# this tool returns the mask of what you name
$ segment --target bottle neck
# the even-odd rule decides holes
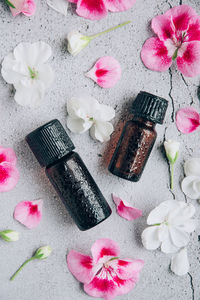
[[[135,116],[134,118],[133,116],[133,121],[135,121],[141,123],[146,126],[151,128],[154,129],[156,125],[157,124],[152,121],[146,119],[142,117]]]

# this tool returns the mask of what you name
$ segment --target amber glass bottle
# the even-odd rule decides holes
[[[110,163],[109,167],[109,171],[113,174],[122,178],[135,182],[139,180],[142,174],[144,168],[154,145],[157,135],[155,128],[156,123],[162,124],[163,122],[168,105],[168,101],[164,99],[146,92],[140,92],[133,103],[132,106],[133,119],[129,121],[125,125]]]
[[[110,216],[111,210],[109,206],[87,168],[78,154],[73,151],[75,147],[60,122],[55,119],[33,131],[26,138],[26,140],[41,166],[46,168],[46,174],[72,217],[80,230],[86,230],[95,226]]]

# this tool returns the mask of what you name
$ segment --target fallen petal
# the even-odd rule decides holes
[[[176,115],[176,125],[178,129],[181,133],[187,134],[192,132],[196,130],[199,127],[200,123],[200,116],[196,109],[195,109],[191,107],[186,107],[188,108],[183,108],[179,110],[178,111]]]
[[[21,223],[30,229],[36,227],[40,223],[42,216],[42,204],[43,202],[40,198],[39,200],[29,201],[23,201],[17,204],[14,211],[14,218]]]
[[[77,4],[77,8],[76,11],[79,16],[89,19],[94,20],[99,20],[103,18],[107,15],[107,9],[103,0],[93,1],[95,0],[78,0]]]
[[[138,218],[142,216],[142,211],[134,207],[133,207],[124,201],[120,198],[112,194],[112,198],[115,203],[117,207],[117,212],[121,217],[126,219],[130,221]]]
[[[110,56],[107,56],[100,58],[95,64],[93,68],[87,73],[86,72],[86,76],[92,79],[100,86],[104,88],[110,88],[114,86],[120,78],[121,76],[121,67],[118,61],[114,58]]]
[[[196,186],[200,186],[200,177],[194,176],[188,176],[184,178],[181,184],[181,187],[184,194],[190,198],[195,200],[200,198],[200,189],[196,189],[194,183],[196,182],[199,184]]]
[[[19,179],[19,173],[16,167],[16,166],[11,163],[6,162],[2,162],[1,164],[0,162],[0,192],[6,192],[12,190],[16,185]]]
[[[189,175],[195,176],[199,176],[200,178],[200,158],[192,158],[188,160],[187,160],[184,165],[184,172],[186,176],[191,176]]]
[[[17,159],[14,151],[12,150],[14,149],[9,148],[5,148],[0,146],[0,165],[3,162],[7,162],[13,164],[11,165],[16,165],[16,163]]]
[[[67,15],[68,7],[68,1],[66,0],[47,0],[47,4],[53,9],[58,12],[64,15],[65,16]]]
[[[107,9],[112,12],[119,12],[124,11],[129,9],[135,4],[136,0],[105,0],[105,4]]]
[[[176,275],[181,276],[182,276],[188,273],[189,271],[190,265],[189,267],[189,262],[187,253],[187,249],[186,248],[182,248],[171,260],[171,269]]]

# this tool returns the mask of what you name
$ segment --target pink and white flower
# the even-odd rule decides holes
[[[103,18],[107,15],[108,11],[115,12],[119,12],[124,11],[129,9],[133,6],[136,1],[137,0],[100,0],[96,1],[92,0],[68,0],[69,2],[76,3],[77,7],[76,11],[79,16],[89,19],[94,20],[99,20]]]
[[[141,59],[146,67],[154,71],[165,71],[170,68],[173,60],[177,59],[177,66],[179,70],[184,76],[193,77],[200,74],[200,18],[192,7],[185,5],[180,5],[168,10],[164,15],[160,15],[154,18],[153,18],[151,26],[157,37],[153,37],[147,40],[144,45],[141,52]]]
[[[78,280],[84,284],[84,289],[87,294],[94,297],[98,297],[110,300],[117,296],[126,294],[132,290],[139,279],[139,274],[144,264],[143,260],[137,259],[138,260],[130,259],[121,259],[118,257],[120,252],[118,245],[110,239],[98,239],[92,246],[91,251],[93,257],[85,255],[74,250],[70,251],[67,257],[67,261],[68,267],[71,272],[75,277]]]
[[[178,130],[182,133],[187,134],[192,132],[196,130],[200,125],[200,117],[199,113],[195,109],[191,107],[186,107],[188,108],[183,108],[178,111],[176,115],[176,123]]]
[[[30,229],[36,227],[40,223],[42,216],[42,206],[43,202],[40,198],[39,200],[29,201],[23,201],[17,204],[14,211],[14,218],[21,223]]]
[[[142,215],[142,211],[132,206],[127,202],[118,197],[113,194],[112,193],[112,198],[117,207],[117,213],[123,218],[127,219],[129,221],[134,220],[141,217]]]
[[[121,76],[121,67],[118,61],[114,58],[110,56],[104,56],[106,57],[102,57],[94,64],[93,68],[85,75],[95,81],[97,84],[103,88],[109,88],[113,87],[117,83]]]
[[[35,13],[36,7],[34,0],[13,0],[11,1],[15,8],[10,7],[10,9],[12,13],[13,16],[15,16],[21,13],[22,13],[27,16],[31,16]]]
[[[16,166],[17,159],[14,151],[10,148],[3,148],[1,145],[0,147],[0,192],[6,192],[12,190],[16,185],[18,181],[19,177],[19,173]]]

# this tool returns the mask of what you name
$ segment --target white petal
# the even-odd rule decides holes
[[[76,31],[72,31],[67,35],[68,45],[68,52],[74,56],[75,56],[83,49],[89,44],[90,40],[90,38],[81,34],[80,33]]]
[[[50,66],[46,64],[41,64],[43,65],[38,66],[37,70],[38,72],[38,80],[41,80],[44,84],[46,89],[50,87],[54,79],[54,72]]]
[[[56,11],[66,16],[67,15],[68,5],[68,1],[66,0],[47,0],[47,4]]]
[[[182,248],[171,260],[171,270],[177,275],[182,276],[188,273],[190,268],[188,259],[187,250],[186,248]]]
[[[197,228],[198,222],[199,221],[192,219],[188,220],[187,220],[182,224],[178,226],[177,227],[184,231],[188,233],[191,233]]]
[[[195,213],[195,208],[192,204],[183,202],[184,201],[180,201],[179,203],[179,207],[178,207],[169,213],[167,220],[170,225],[173,225],[178,226],[184,224],[185,222],[193,217]]]
[[[198,199],[200,196],[200,191],[197,190],[195,184],[194,186],[195,181],[199,182],[200,181],[200,177],[194,176],[188,176],[184,178],[181,185],[183,193],[187,196],[192,199]]]
[[[67,118],[67,127],[74,133],[83,133],[89,129],[92,125],[92,122],[86,121],[82,119],[78,118],[74,119],[76,118],[71,118],[69,115]]]
[[[93,112],[96,111],[99,106],[99,105],[98,101],[94,98],[89,96],[78,96],[70,99],[67,103],[67,111],[70,116],[74,118],[80,118],[84,120],[89,120],[87,119],[93,118]]]
[[[93,125],[90,130],[90,134],[92,138],[96,139],[101,142],[105,142],[110,140],[110,136],[112,133],[114,129],[112,124],[108,122],[104,122],[96,121]]]
[[[169,230],[167,225],[163,224],[162,223],[159,227],[158,232],[158,237],[160,241],[161,242],[162,242],[168,238],[168,230]]]
[[[36,81],[34,79],[32,85],[28,86],[28,87],[24,85],[21,83],[16,86],[16,92],[14,98],[17,103],[23,106],[34,107],[38,107],[43,99],[44,98],[45,90],[44,84],[40,81]]]
[[[152,226],[147,228],[146,228],[143,232],[141,236],[142,240],[142,242],[145,248],[149,250],[153,250],[157,249],[160,245],[160,242],[158,238],[158,234],[159,226]]]
[[[2,67],[1,72],[4,79],[7,83],[12,84],[18,83],[23,77],[24,75],[28,75],[28,68],[27,68],[25,73],[24,66],[24,64],[19,64],[15,59],[13,54],[11,53],[5,57],[2,63]],[[22,70],[22,66],[23,68],[23,70]]]
[[[41,41],[32,44],[30,43],[20,43],[14,50],[14,56],[17,61],[25,63],[30,67],[34,67],[37,68],[37,66],[44,63],[49,59],[52,54],[52,52],[51,47],[46,43]]]
[[[107,105],[101,104],[96,108],[98,109],[94,112],[94,116],[93,114],[95,120],[104,122],[112,120],[115,116],[115,110],[111,107]]]
[[[190,176],[191,175],[196,176],[200,176],[200,158],[193,158],[189,159],[189,160],[185,162],[184,167],[184,171],[186,176]]]
[[[165,141],[164,144],[165,149],[167,156],[171,159],[169,160],[174,161],[178,152],[179,152],[180,144],[180,143],[175,141],[169,140],[167,141]]]
[[[172,253],[177,252],[179,248],[173,244],[171,237],[169,233],[169,230],[168,230],[165,238],[161,244],[161,251],[165,253]]]
[[[165,201],[161,203],[161,204],[151,211],[147,219],[147,224],[150,225],[157,224],[161,223],[165,221],[167,216],[171,210],[175,209],[178,205],[176,200],[168,200],[170,201]]]
[[[173,244],[179,248],[186,246],[189,242],[189,234],[186,232],[177,227],[175,227],[169,226],[169,230]]]

